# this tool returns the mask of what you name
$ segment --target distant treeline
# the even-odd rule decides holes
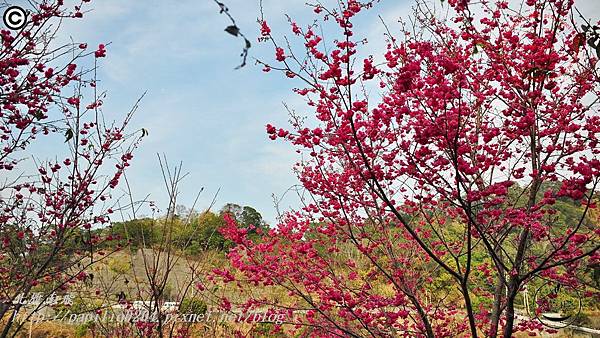
[[[228,214],[236,220],[239,225],[249,229],[249,233],[256,233],[256,228],[268,228],[261,215],[256,209],[250,206],[240,206],[229,202],[217,212],[207,210],[199,212],[179,206],[175,209],[175,214],[170,218],[164,217],[154,218],[146,217],[123,222],[115,222],[109,227],[98,231],[118,239],[124,244],[128,244],[135,248],[152,247],[162,242],[168,236],[173,247],[191,255],[197,254],[205,250],[211,250],[224,251],[230,247],[231,243],[223,237],[219,230],[225,223],[223,215]]]

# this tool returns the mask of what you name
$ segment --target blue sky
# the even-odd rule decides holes
[[[256,42],[260,29],[256,21],[260,15],[259,1],[224,0],[241,29],[253,43],[247,67],[233,70],[241,62],[239,55],[243,42],[222,31],[230,23],[213,1],[99,0],[91,3],[92,10],[81,21],[67,22],[62,31],[77,41],[85,41],[91,46],[110,42],[107,57],[101,61],[99,72],[100,88],[109,92],[103,109],[109,118],[117,118],[127,112],[143,92],[148,91],[133,121],[133,128],[145,128],[150,132],[137,152],[128,175],[135,197],[142,198],[149,193],[163,210],[166,206],[166,195],[156,154],[165,154],[172,164],[183,162],[185,171],[190,173],[181,187],[180,204],[190,206],[198,189],[206,188],[198,203],[200,209],[207,207],[215,192],[220,188],[216,208],[229,202],[256,207],[268,222],[274,222],[276,214],[271,194],[279,196],[298,181],[291,169],[298,157],[291,145],[268,139],[264,126],[268,123],[287,125],[287,115],[282,102],[299,109],[304,107],[290,89],[301,84],[275,72],[264,73],[253,58],[272,61],[274,53],[270,44]],[[263,0],[265,17],[277,37],[291,33],[284,14],[288,14],[304,24],[312,22],[312,11],[304,5],[305,1],[285,1]],[[383,29],[376,14],[383,13],[393,21],[392,16],[403,15],[410,7],[410,1],[385,1],[363,20],[364,35],[377,34],[382,38]],[[279,206],[285,208],[298,206],[298,201],[291,193]]]
[[[63,27],[63,38],[69,36],[78,42],[87,42],[91,46],[110,42],[107,57],[100,63],[99,76],[102,90],[108,90],[104,111],[109,118],[117,118],[127,112],[143,92],[148,91],[133,122],[133,128],[145,128],[150,132],[138,151],[128,176],[136,198],[141,198],[149,194],[164,210],[167,198],[156,155],[165,153],[172,164],[183,162],[185,171],[190,173],[181,187],[180,204],[190,206],[198,189],[206,188],[198,203],[199,210],[208,206],[215,192],[220,188],[216,208],[229,202],[256,207],[268,222],[274,222],[276,215],[271,195],[280,195],[297,182],[291,167],[299,158],[290,144],[269,140],[265,132],[265,124],[287,125],[287,116],[282,101],[301,111],[306,107],[290,90],[301,83],[288,79],[278,72],[263,73],[260,66],[254,64],[253,58],[271,61],[273,57],[272,45],[256,42],[260,29],[256,21],[260,15],[259,0],[224,0],[241,29],[253,43],[247,67],[235,71],[243,42],[222,31],[229,23],[213,0],[182,0],[178,1],[150,0],[96,0],[91,2],[91,11],[81,20],[66,23]],[[384,0],[356,22],[358,36],[369,38],[370,52],[375,54],[384,48],[384,28],[377,15],[381,15],[392,30],[399,17],[406,19],[414,0]],[[291,35],[284,14],[288,14],[305,26],[313,20],[312,11],[304,5],[304,0],[263,0],[264,14],[275,36]],[[581,0],[576,2],[586,14],[596,18],[600,17],[598,0]],[[298,206],[298,202],[291,194],[279,205],[284,208]]]

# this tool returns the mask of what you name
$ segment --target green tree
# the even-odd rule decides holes
[[[144,218],[140,219],[136,219],[124,222],[113,223],[112,228],[113,235],[117,235],[124,239],[131,241],[131,245],[135,247],[146,246],[151,246],[159,235],[157,226],[156,225],[156,221],[150,218]]]
[[[222,216],[209,211],[202,214],[198,219],[198,243],[203,247],[201,248],[223,250],[225,247],[225,239],[218,230],[224,225],[224,221]]]

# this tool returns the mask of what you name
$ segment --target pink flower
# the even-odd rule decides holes
[[[67,103],[73,106],[78,107],[80,103],[80,99],[77,97],[72,97],[67,100]]]
[[[95,57],[98,58],[104,57],[106,56],[106,52],[105,45],[103,44],[99,44],[98,48],[95,52]]]
[[[285,61],[285,57],[283,48],[279,47],[277,47],[276,50],[276,60],[281,62]]]
[[[271,31],[270,27],[268,26],[266,21],[264,20],[262,20],[261,25],[261,36],[265,37],[270,35]]]

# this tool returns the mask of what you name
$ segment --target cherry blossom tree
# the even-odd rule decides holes
[[[591,211],[596,208],[597,186],[600,178],[598,93],[599,83],[595,38],[579,28],[581,21],[573,0],[480,1],[450,0],[438,12],[430,2],[418,1],[409,25],[401,24],[397,35],[389,28],[385,55],[368,55],[368,45],[353,26],[356,16],[374,3],[348,0],[331,9],[319,3],[311,6],[321,20],[305,27],[290,19],[292,33],[305,48],[299,53],[291,39],[280,45],[265,20],[260,20],[262,40],[274,44],[275,62],[260,61],[266,71],[280,71],[303,86],[293,90],[306,100],[305,115],[290,109],[290,127],[266,126],[270,138],[288,140],[302,156],[295,169],[309,197],[301,210],[284,215],[277,226],[264,233],[261,240],[249,240],[247,231],[229,218],[223,234],[238,245],[228,255],[239,274],[222,268],[214,271],[222,280],[286,290],[292,300],[272,300],[262,297],[250,298],[242,307],[271,306],[287,312],[291,329],[313,336],[495,336],[511,337],[514,332],[541,330],[540,322],[517,318],[515,306],[520,292],[529,282],[550,281],[574,290],[584,297],[598,297],[597,290],[586,284],[585,269],[598,264],[600,227]],[[560,222],[556,201],[568,201],[577,207],[576,217]],[[322,33],[337,28],[339,34],[325,38]]]
[[[62,295],[75,283],[94,278],[85,271],[91,265],[119,249],[118,238],[96,230],[110,224],[111,215],[119,209],[115,195],[121,195],[116,189],[132,159],[133,153],[145,131],[130,133],[127,128],[138,103],[117,122],[105,121],[102,106],[106,94],[98,91],[96,75],[99,60],[107,55],[106,45],[102,44],[95,48],[90,48],[84,43],[60,43],[61,24],[65,21],[82,18],[87,0],[67,6],[62,0],[52,1],[29,1],[28,23],[18,31],[1,30],[0,63],[0,168],[2,179],[0,186],[0,300],[1,336],[16,335],[24,324],[15,322],[16,315],[26,304],[34,291],[40,291],[42,296],[34,309],[27,310],[30,315],[47,305],[46,299]],[[32,148],[42,142],[57,146],[55,152],[40,159],[32,155]]]

